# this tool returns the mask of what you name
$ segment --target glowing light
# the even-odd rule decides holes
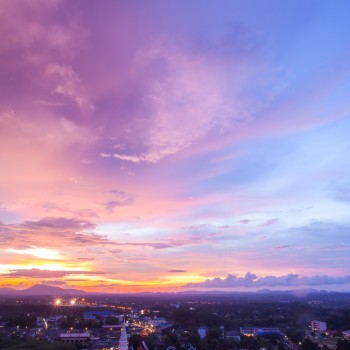
[[[56,299],[55,301],[55,305],[61,305],[61,301],[62,303],[61,299]]]
[[[76,304],[76,300],[75,299],[71,299],[70,301],[70,305],[72,305],[72,306]]]
[[[10,249],[10,248],[6,250],[11,253],[20,254],[27,254],[38,258],[52,260],[58,260],[62,259],[62,255],[57,250],[46,248],[40,248],[20,249]]]

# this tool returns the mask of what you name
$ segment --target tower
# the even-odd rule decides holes
[[[128,343],[126,331],[125,321],[124,319],[121,330],[121,335],[119,340],[118,349],[119,350],[128,350]]]

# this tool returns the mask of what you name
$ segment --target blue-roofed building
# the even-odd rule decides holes
[[[98,316],[105,318],[109,316],[115,316],[115,313],[112,311],[88,311],[83,314],[84,320],[96,320]]]
[[[253,333],[255,337],[260,336],[281,336],[283,335],[279,328],[273,328],[267,327],[269,328],[264,327],[266,328],[254,328],[254,333]]]

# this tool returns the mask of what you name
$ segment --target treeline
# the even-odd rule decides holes
[[[53,343],[49,343],[44,341],[30,339],[10,338],[6,337],[4,338],[0,338],[0,349],[3,350],[75,350],[82,349],[82,346],[79,344],[66,344],[57,342]]]
[[[264,327],[278,327],[284,329],[307,329],[310,325],[311,320],[319,320],[327,322],[328,329],[342,331],[350,329],[350,305],[338,303],[325,305],[315,305],[304,302],[297,301],[289,303],[275,302],[248,302],[239,304],[235,303],[205,304],[192,304],[188,305],[184,304],[178,308],[162,308],[159,312],[174,323],[186,328],[190,328],[203,326],[212,327],[223,326],[228,330],[236,330],[240,327]]]

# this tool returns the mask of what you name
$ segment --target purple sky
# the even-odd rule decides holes
[[[350,205],[350,29],[348,1],[194,1],[118,1],[2,0],[0,6],[0,286],[26,287],[39,282],[92,291],[131,291],[154,290],[271,288],[280,289],[312,287],[317,289],[350,290]]]

